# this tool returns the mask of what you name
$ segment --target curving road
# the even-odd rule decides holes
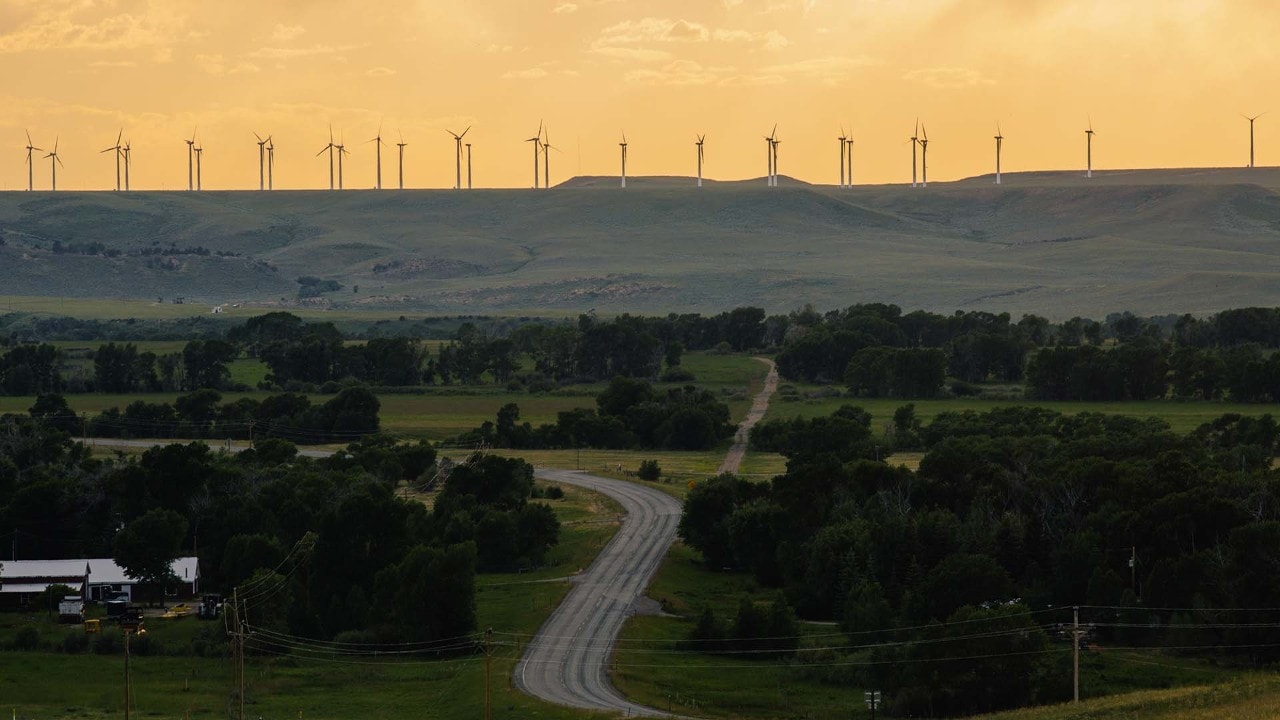
[[[660,711],[628,701],[612,686],[605,669],[620,630],[675,539],[682,508],[678,499],[651,487],[564,470],[537,469],[536,477],[595,490],[619,502],[627,514],[622,526],[589,568],[577,578],[573,588],[532,639],[513,676],[517,686],[524,692],[552,703],[585,709],[620,712],[630,715],[666,715]]]
[[[516,669],[514,679],[520,690],[544,700],[572,707],[637,715],[666,716],[665,712],[631,702],[613,687],[605,670],[622,626],[674,541],[683,505],[675,498],[652,487],[565,470],[538,469],[535,474],[540,478],[587,488],[609,496],[621,504],[627,514],[620,529],[533,638]],[[779,379],[773,361],[761,359],[771,368],[764,385],[742,423],[720,472],[736,472],[746,451],[749,429],[764,416]]]

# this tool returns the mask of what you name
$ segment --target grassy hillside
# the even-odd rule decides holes
[[[181,295],[202,306],[236,302],[298,306],[296,278],[306,275],[335,280],[344,288],[303,302],[301,308],[442,313],[510,313],[716,311],[747,303],[782,312],[809,301],[823,308],[877,300],[943,311],[961,308],[1035,312],[1058,318],[1128,309],[1140,312],[1208,312],[1232,306],[1274,303],[1280,275],[1280,169],[1111,172],[1086,181],[1073,172],[1008,175],[999,189],[982,177],[914,190],[900,186],[870,186],[846,190],[788,182],[773,190],[754,183],[713,183],[698,192],[683,178],[636,178],[625,193],[613,186],[616,178],[578,178],[552,190],[286,192],[0,193],[0,283],[7,295],[166,301]]]

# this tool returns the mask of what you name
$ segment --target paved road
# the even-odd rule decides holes
[[[621,528],[534,637],[516,669],[515,680],[521,690],[550,702],[573,707],[638,715],[662,716],[668,713],[628,701],[612,685],[605,670],[620,630],[675,539],[682,506],[675,498],[652,487],[569,471],[539,469],[537,477],[596,490],[618,501],[627,513]],[[774,362],[761,358],[770,368],[765,384],[737,431],[734,444],[720,468],[720,472],[736,472],[746,452],[749,429],[763,417],[779,380]]]
[[[754,399],[753,403],[746,416],[740,424],[734,438],[734,443],[717,471],[718,474],[737,472],[747,451],[750,431],[766,414],[770,400],[777,388],[779,378],[775,362],[765,358],[755,358],[768,366],[769,370],[763,387]]]
[[[618,634],[675,538],[682,507],[677,499],[652,487],[572,471],[540,469],[535,472],[539,478],[595,490],[619,502],[627,514],[620,529],[588,569],[580,575],[571,591],[534,637],[515,671],[515,682],[524,692],[557,704],[586,709],[621,712],[631,715],[666,715],[661,711],[628,701],[612,685],[605,670]]]

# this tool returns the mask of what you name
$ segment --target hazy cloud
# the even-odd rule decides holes
[[[550,73],[543,67],[536,67],[520,70],[509,71],[500,76],[504,79],[538,79],[547,77]]]
[[[153,0],[134,12],[112,12],[102,15],[102,7],[113,8],[114,4],[102,6],[88,0],[51,0],[36,6],[34,14],[18,20],[13,30],[0,35],[0,53],[13,53],[34,50],[57,49],[123,49],[144,47],[168,43],[178,37],[185,23],[185,16],[166,5],[162,6]]]
[[[902,77],[909,81],[919,82],[939,89],[954,88],[961,88],[994,84],[994,81],[986,77],[978,71],[970,68],[955,67],[919,68],[908,72]]]
[[[259,68],[254,64],[244,61],[229,62],[222,54],[197,54],[194,59],[197,65],[208,74],[217,76],[259,72]]]
[[[681,44],[698,44],[710,42],[756,44],[770,50],[781,49],[789,44],[787,38],[777,31],[757,32],[742,29],[710,28],[703,24],[683,19],[649,17],[638,20],[628,20],[605,28],[590,47],[594,52],[623,59],[655,62],[672,59],[672,53],[662,47]]]
[[[658,68],[647,68],[635,70],[626,74],[625,79],[630,82],[654,85],[688,86],[709,85],[720,81],[729,69],[707,68],[696,62],[687,60],[676,60]]]
[[[554,7],[552,11],[555,14],[571,14],[575,12],[579,9],[578,5],[572,2],[562,2]]]
[[[388,77],[396,74],[396,70],[389,68],[380,66],[369,69],[365,74],[371,77]]]
[[[331,46],[325,45],[314,45],[310,47],[300,48],[266,47],[248,53],[248,57],[256,59],[273,59],[277,60],[328,55],[337,55],[344,52],[361,47],[360,45]]]
[[[291,26],[278,23],[275,26],[271,36],[271,40],[279,42],[288,42],[300,36],[306,32],[305,28],[301,26]]]

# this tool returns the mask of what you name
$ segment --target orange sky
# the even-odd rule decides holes
[[[1244,165],[1248,158],[1247,124],[1238,114],[1277,110],[1258,121],[1258,164],[1280,164],[1280,109],[1274,96],[1280,73],[1280,8],[1274,0],[684,0],[328,0],[0,0],[0,134],[11,148],[0,155],[0,189],[26,188],[24,127],[44,149],[60,137],[59,189],[106,189],[114,185],[114,161],[99,150],[112,144],[120,126],[132,144],[134,189],[185,188],[186,138],[198,124],[206,189],[243,189],[257,186],[255,131],[276,138],[276,187],[327,187],[328,163],[314,154],[327,142],[330,122],[352,152],[345,167],[347,188],[374,185],[373,136],[382,122],[388,143],[404,133],[407,186],[448,188],[453,182],[453,144],[445,129],[472,126],[476,186],[529,187],[532,173],[529,138],[544,117],[551,133],[553,183],[576,174],[617,174],[619,133],[626,128],[630,174],[694,174],[694,134],[707,133],[707,177],[734,179],[764,174],[762,136],[778,123],[781,173],[813,182],[837,181],[839,129],[845,124],[854,138],[857,182],[909,182],[911,131],[917,115],[929,130],[931,179],[953,179],[992,171],[995,122],[1003,126],[1005,171],[1083,167],[1086,118],[1096,127],[1095,168]],[[384,186],[395,184],[394,145],[383,152]],[[49,188],[49,160],[37,161],[36,189]]]

